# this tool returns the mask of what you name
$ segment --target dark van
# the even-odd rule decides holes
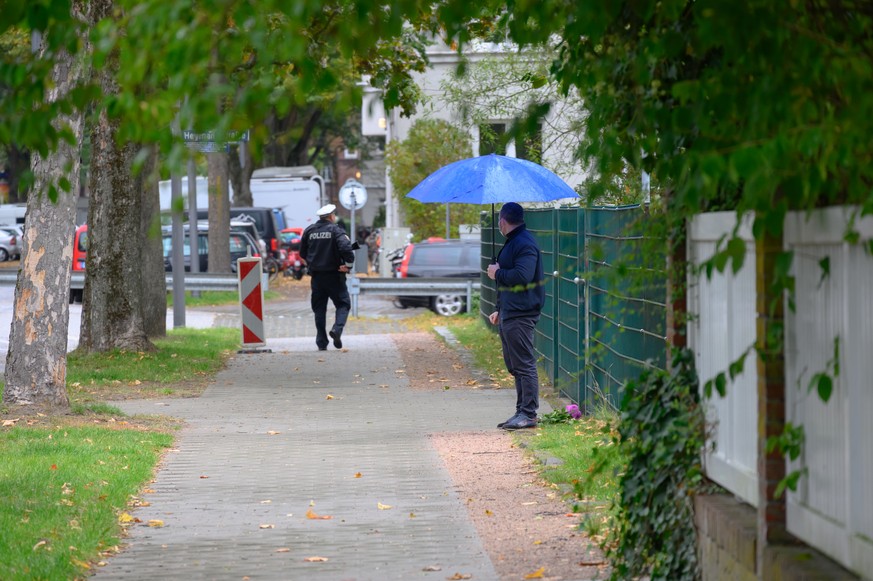
[[[230,221],[249,221],[255,224],[259,236],[265,243],[266,249],[271,256],[278,259],[281,242],[280,233],[286,226],[284,213],[280,209],[261,207],[231,207],[230,212]],[[208,209],[198,209],[198,220],[208,220]]]

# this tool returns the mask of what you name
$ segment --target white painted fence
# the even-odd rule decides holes
[[[788,494],[787,526],[791,533],[867,579],[873,579],[873,257],[867,244],[844,243],[852,209],[831,208],[810,213],[790,213],[785,224],[785,248],[794,251],[795,310],[786,308],[786,420],[804,427],[806,438],[801,457],[787,468],[805,470],[797,492]],[[701,384],[723,371],[755,340],[755,275],[754,246],[747,244],[746,263],[738,274],[689,275],[689,342],[695,353]],[[753,505],[757,505],[757,395],[754,353],[748,356],[743,374],[729,386],[726,398],[713,397],[707,408],[714,429],[711,440],[716,449],[706,454],[706,471],[712,479]],[[689,230],[689,260],[696,264],[711,256],[721,235],[732,232],[736,221],[734,212],[703,214],[694,219]],[[834,379],[830,401],[824,404],[810,384],[815,373],[828,372]],[[873,239],[873,218],[853,221],[862,242]],[[747,223],[738,230],[743,239],[752,241]],[[839,374],[835,374],[834,363],[839,362]]]
[[[756,507],[758,501],[757,464],[757,381],[756,358],[754,351],[756,317],[755,296],[755,248],[749,220],[745,220],[737,234],[747,242],[743,268],[736,274],[729,268],[723,273],[714,270],[710,279],[704,271],[696,275],[690,270],[688,300],[692,318],[688,325],[689,343],[694,352],[701,386],[721,372],[727,372],[729,365],[747,352],[743,371],[732,383],[729,379],[725,398],[715,395],[707,401],[707,419],[712,431],[704,461],[708,477]],[[688,240],[688,258],[691,265],[698,265],[713,255],[720,240],[731,236],[737,221],[735,212],[718,212],[697,215],[690,225]]]
[[[796,282],[795,311],[786,317],[786,389],[787,421],[804,426],[806,439],[802,455],[789,469],[805,469],[809,473],[801,479],[797,493],[789,494],[787,521],[789,531],[853,570],[873,576],[873,258],[863,244],[848,244],[844,242],[852,210],[845,208],[830,208],[810,214],[791,213],[786,221],[785,247],[794,251],[793,272]],[[813,375],[825,371],[834,377],[833,393],[826,404],[809,385]],[[853,224],[864,242],[873,239],[873,218],[868,217]],[[834,361],[839,361],[839,375],[834,374]]]

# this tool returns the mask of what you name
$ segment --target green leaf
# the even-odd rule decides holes
[[[715,381],[715,387],[717,391],[722,398],[726,396],[726,386],[727,380],[723,371],[716,376]]]
[[[733,273],[737,274],[742,267],[744,262],[746,246],[744,241],[738,237],[732,237],[727,244],[726,253],[731,257]]]
[[[821,276],[818,284],[819,288],[830,275],[830,257],[828,256],[821,259],[818,264],[821,270]]]
[[[825,403],[829,401],[833,391],[833,380],[827,373],[817,373],[811,378],[809,390],[816,389],[821,400]]]

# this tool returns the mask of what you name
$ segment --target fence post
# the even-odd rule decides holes
[[[774,288],[774,274],[777,260],[783,249],[783,239],[767,234],[756,241],[756,282],[758,373],[758,477],[759,500],[757,511],[757,561],[759,578],[763,578],[767,545],[788,542],[791,538],[787,531],[786,508],[786,494],[775,499],[775,491],[778,484],[786,475],[786,460],[779,451],[767,452],[767,442],[770,437],[782,435],[785,424],[785,373],[783,293]]]

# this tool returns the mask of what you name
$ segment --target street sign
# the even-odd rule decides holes
[[[340,189],[338,193],[338,197],[340,202],[343,207],[349,210],[357,210],[363,207],[367,201],[367,190],[362,184],[353,179],[349,179]]]
[[[205,153],[211,153],[225,151],[228,145],[249,141],[250,133],[248,130],[244,131],[231,130],[223,134],[223,140],[216,140],[216,131],[209,131],[200,133],[185,129],[182,133],[182,137],[189,149],[193,149]]]

